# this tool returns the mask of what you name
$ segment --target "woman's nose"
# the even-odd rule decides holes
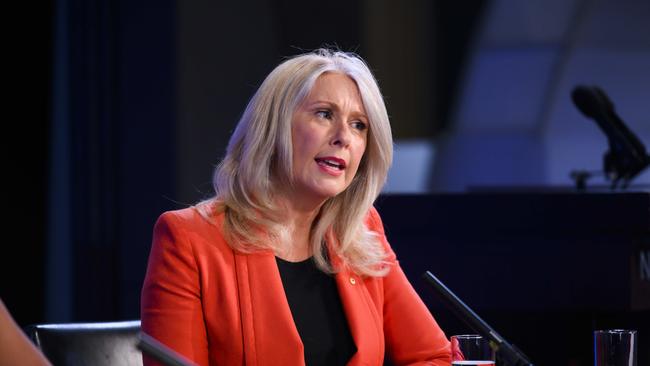
[[[345,124],[346,123],[342,123],[337,123],[331,143],[333,145],[338,145],[344,147],[348,146],[350,142],[351,138],[351,134],[350,127]]]

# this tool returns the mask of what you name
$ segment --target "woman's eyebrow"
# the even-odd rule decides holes
[[[338,106],[335,102],[323,100],[315,100],[317,101],[310,102],[309,105],[311,106],[320,104],[324,104],[333,107],[338,108]]]
[[[306,105],[310,108],[318,107],[320,105],[324,105],[334,110],[335,112],[340,110],[340,108],[337,103],[331,101],[325,100],[317,100],[311,102]],[[367,121],[369,120],[368,116],[362,111],[358,110],[359,111],[352,111],[351,114],[352,115],[358,118],[362,118],[366,120]]]

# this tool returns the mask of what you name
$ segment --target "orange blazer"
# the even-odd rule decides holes
[[[192,208],[163,213],[155,224],[153,241],[141,301],[142,330],[199,365],[304,365],[303,345],[297,330],[286,298],[274,255],[271,251],[246,254],[232,251],[221,233],[222,214],[216,215],[209,221]],[[343,307],[357,350],[347,365],[382,365],[386,350],[395,365],[450,365],[450,346],[446,337],[406,278],[386,240],[380,217],[374,208],[369,212],[366,222],[369,228],[379,234],[390,255],[391,270],[386,277],[361,277],[345,269],[340,270],[335,277]],[[145,357],[145,365],[157,364]],[[330,256],[336,265],[339,258]]]

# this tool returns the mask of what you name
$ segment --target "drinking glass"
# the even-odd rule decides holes
[[[636,352],[637,348],[637,330],[630,330],[614,329],[612,330],[598,330],[594,331],[594,350],[595,366],[637,366]]]
[[[488,340],[479,335],[468,334],[470,335],[455,335],[451,337],[452,359],[452,365],[469,365],[471,366],[480,365],[495,366],[494,353],[490,347]]]

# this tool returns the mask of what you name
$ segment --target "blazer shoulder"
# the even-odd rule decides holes
[[[223,218],[224,214],[213,211],[207,211],[196,206],[192,206],[183,209],[167,211],[162,213],[157,220],[154,229],[154,239],[161,237],[173,237],[175,241],[180,240],[189,244],[196,250],[203,250],[213,247],[217,247],[226,250],[230,248],[224,236],[222,228]]]
[[[159,216],[157,220],[156,226],[163,223],[166,224],[179,224],[185,227],[192,227],[196,228],[200,227],[215,226],[220,228],[223,217],[223,213],[216,210],[215,206],[207,203],[199,203],[199,204],[181,209],[166,211]]]
[[[365,220],[365,224],[368,229],[369,230],[377,235],[379,242],[383,248],[386,254],[386,259],[385,259],[387,263],[394,263],[396,260],[396,255],[393,250],[387,238],[382,220],[378,211],[374,206],[371,206],[366,215]]]
[[[377,232],[384,235],[384,230],[383,223],[380,216],[378,210],[373,206],[371,206],[367,213],[364,221],[369,230]]]

